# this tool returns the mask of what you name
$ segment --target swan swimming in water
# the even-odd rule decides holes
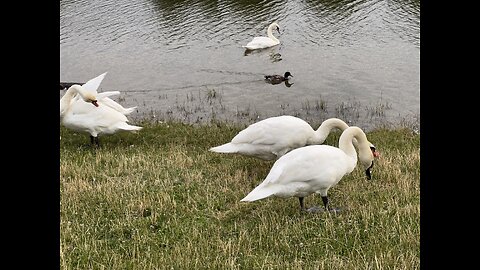
[[[94,94],[105,74],[103,74],[95,78],[84,84],[86,87],[75,84],[69,87],[65,94],[60,100],[60,119],[62,124],[66,127],[75,131],[89,133],[91,142],[94,146],[99,146],[98,136],[104,134],[112,134],[121,131],[136,131],[142,129],[142,127],[129,125],[128,120],[125,114],[130,113],[134,108],[126,109],[122,106],[109,98],[108,96],[120,93],[117,91],[112,91],[100,93],[96,95]],[[95,106],[88,104],[93,103]]]
[[[276,22],[272,22],[267,29],[267,37],[255,37],[246,45],[241,47],[248,49],[246,50],[251,50],[262,49],[274,46],[279,44],[280,42],[272,33],[273,29],[277,30],[280,35],[280,30],[279,26]]]
[[[323,143],[332,129],[336,128],[342,131],[349,127],[343,120],[336,118],[331,118],[323,121],[319,128],[315,131],[307,122],[300,118],[288,115],[271,117],[252,124],[240,132],[228,143],[208,149],[213,152],[224,153],[235,153],[243,155],[250,156],[265,160],[272,160],[277,159],[293,149],[308,145]]]
[[[374,149],[371,149],[371,145],[363,131],[359,127],[351,126],[344,130],[339,139],[339,147],[324,145],[311,145],[295,149],[281,157],[275,162],[270,171],[262,183],[260,184],[241,200],[243,202],[251,202],[273,196],[284,198],[293,197],[299,197],[300,211],[305,211],[304,201],[304,197],[317,192],[322,198],[323,203],[326,210],[330,210],[327,195],[329,189],[334,186],[346,175],[352,172],[356,166],[358,159],[366,173],[367,179],[371,180],[371,170],[373,166],[374,158],[378,156],[378,152]],[[358,143],[358,158],[353,142],[355,138]],[[311,212],[320,210],[316,206],[306,210]]]

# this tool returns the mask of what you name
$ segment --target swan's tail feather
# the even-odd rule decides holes
[[[138,107],[136,106],[128,108],[125,108],[121,105],[108,97],[106,97],[101,100],[101,101],[104,105],[108,106],[121,113],[125,115],[127,115],[133,112]]]
[[[137,131],[142,129],[143,127],[133,125],[127,124],[129,123],[122,122],[121,124],[120,122],[119,128],[123,130],[130,131]]]
[[[274,190],[270,188],[265,187],[261,185],[259,186],[258,186],[253,190],[245,197],[240,201],[243,202],[250,202],[266,198],[271,196],[274,195]]]
[[[236,147],[231,143],[228,143],[215,147],[210,148],[209,151],[213,152],[224,153],[235,153],[238,151],[237,147]]]
[[[121,112],[125,115],[128,115],[134,111],[136,111],[134,110],[138,107],[136,106],[129,108],[123,108],[125,109]]]

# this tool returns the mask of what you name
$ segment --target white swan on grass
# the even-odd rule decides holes
[[[300,118],[288,115],[271,117],[252,124],[245,129],[241,131],[228,143],[208,149],[213,152],[224,153],[235,153],[248,156],[251,156],[265,160],[270,160],[277,159],[293,149],[301,147],[306,145],[321,144],[325,141],[331,130],[335,128],[342,131],[349,127],[342,119],[332,118],[323,121],[319,128],[315,131],[307,122]]]
[[[251,50],[262,49],[274,46],[279,44],[280,42],[272,33],[273,29],[277,30],[280,35],[280,30],[279,26],[276,22],[272,22],[267,29],[267,37],[255,37],[246,45],[241,47],[248,49],[246,50]]]
[[[285,198],[292,197],[298,197],[301,211],[305,211],[304,202],[304,197],[317,192],[322,198],[325,209],[329,210],[327,193],[330,188],[338,183],[344,175],[351,173],[357,165],[357,153],[353,144],[355,138],[358,142],[358,158],[367,175],[367,179],[371,179],[371,170],[374,158],[378,156],[378,152],[374,149],[371,149],[371,145],[365,134],[359,127],[351,126],[344,130],[339,139],[339,148],[327,145],[312,145],[303,147],[293,150],[281,157],[275,162],[270,171],[262,183],[260,184],[241,200],[243,202],[251,202],[273,196]],[[319,211],[318,207],[312,207],[306,211]]]
[[[109,93],[105,92],[101,101],[93,95],[91,91],[86,90],[83,86],[77,85],[72,85],[60,100],[60,119],[62,124],[66,127],[75,131],[89,133],[91,142],[94,145],[99,146],[98,135],[111,134],[121,131],[136,131],[142,129],[142,127],[127,124],[128,120],[125,114],[108,105],[113,105],[107,102],[104,104],[105,96],[111,95],[113,91]],[[89,103],[96,105],[92,107]]]
[[[99,93],[98,94],[97,90],[107,73],[107,71],[94,78],[88,81],[82,85],[83,89],[90,92],[97,97],[97,100],[102,104],[110,107],[120,112],[125,115],[128,115],[134,111],[137,107],[125,108],[121,105],[115,101],[108,97],[114,95],[118,95],[121,93],[118,91],[107,91]],[[77,95],[74,101],[77,101],[81,98]]]

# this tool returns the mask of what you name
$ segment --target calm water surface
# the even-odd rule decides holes
[[[420,0],[254,1],[226,1],[60,0],[60,82],[82,82],[108,71],[99,91],[116,90],[123,91],[115,99],[125,106],[138,106],[138,110],[129,117],[134,120],[142,118],[175,119],[193,123],[209,121],[213,119],[242,123],[251,123],[270,116],[289,114],[301,117],[315,125],[328,117],[340,117],[352,124],[368,129],[387,123],[408,123],[419,129],[420,85]],[[280,34],[273,32],[282,44],[269,49],[247,53],[241,48],[255,36],[265,36],[268,25],[275,20],[280,26]],[[263,81],[263,76],[269,74],[283,74],[286,70],[294,74],[289,88],[285,84],[271,85]]]

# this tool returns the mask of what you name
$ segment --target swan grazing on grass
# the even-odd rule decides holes
[[[318,144],[322,144],[329,134],[332,129],[336,128],[342,131],[349,127],[342,119],[335,118],[331,118],[324,121],[316,131],[304,120],[290,115],[271,117],[252,124],[245,129],[241,131],[228,143],[208,149],[213,152],[224,153],[235,153],[248,156],[251,156],[265,160],[270,160],[277,159],[293,149],[307,145]]]
[[[379,155],[375,149],[371,149],[371,145],[363,131],[359,127],[351,126],[344,130],[339,139],[339,148],[327,145],[312,145],[299,148],[291,151],[278,159],[274,164],[263,182],[260,184],[245,197],[240,201],[245,202],[251,202],[273,196],[285,198],[292,197],[298,197],[301,211],[305,210],[303,198],[313,193],[318,193],[322,198],[325,209],[329,210],[327,193],[330,188],[338,183],[344,175],[351,173],[357,165],[357,154],[352,140],[356,139],[358,143],[358,158],[367,175],[367,179],[371,179],[371,173],[370,171],[373,166],[373,159]],[[316,207],[312,207],[306,211],[316,211],[320,209]]]
[[[276,22],[272,22],[267,29],[267,36],[269,37],[255,37],[246,45],[241,47],[247,48],[245,49],[250,50],[262,49],[274,46],[279,44],[280,42],[272,33],[273,29],[277,30],[280,35],[280,31],[279,26]]]
[[[129,126],[127,117],[121,112],[103,102],[105,98],[104,96],[100,102],[91,92],[79,85],[72,85],[69,88],[60,100],[60,119],[62,124],[66,127],[75,131],[82,132],[86,132],[90,134],[91,143],[94,145],[99,146],[98,136],[102,134],[112,134],[121,131],[136,131],[142,129],[142,127],[130,125]],[[89,103],[96,105],[94,106],[90,105]]]

